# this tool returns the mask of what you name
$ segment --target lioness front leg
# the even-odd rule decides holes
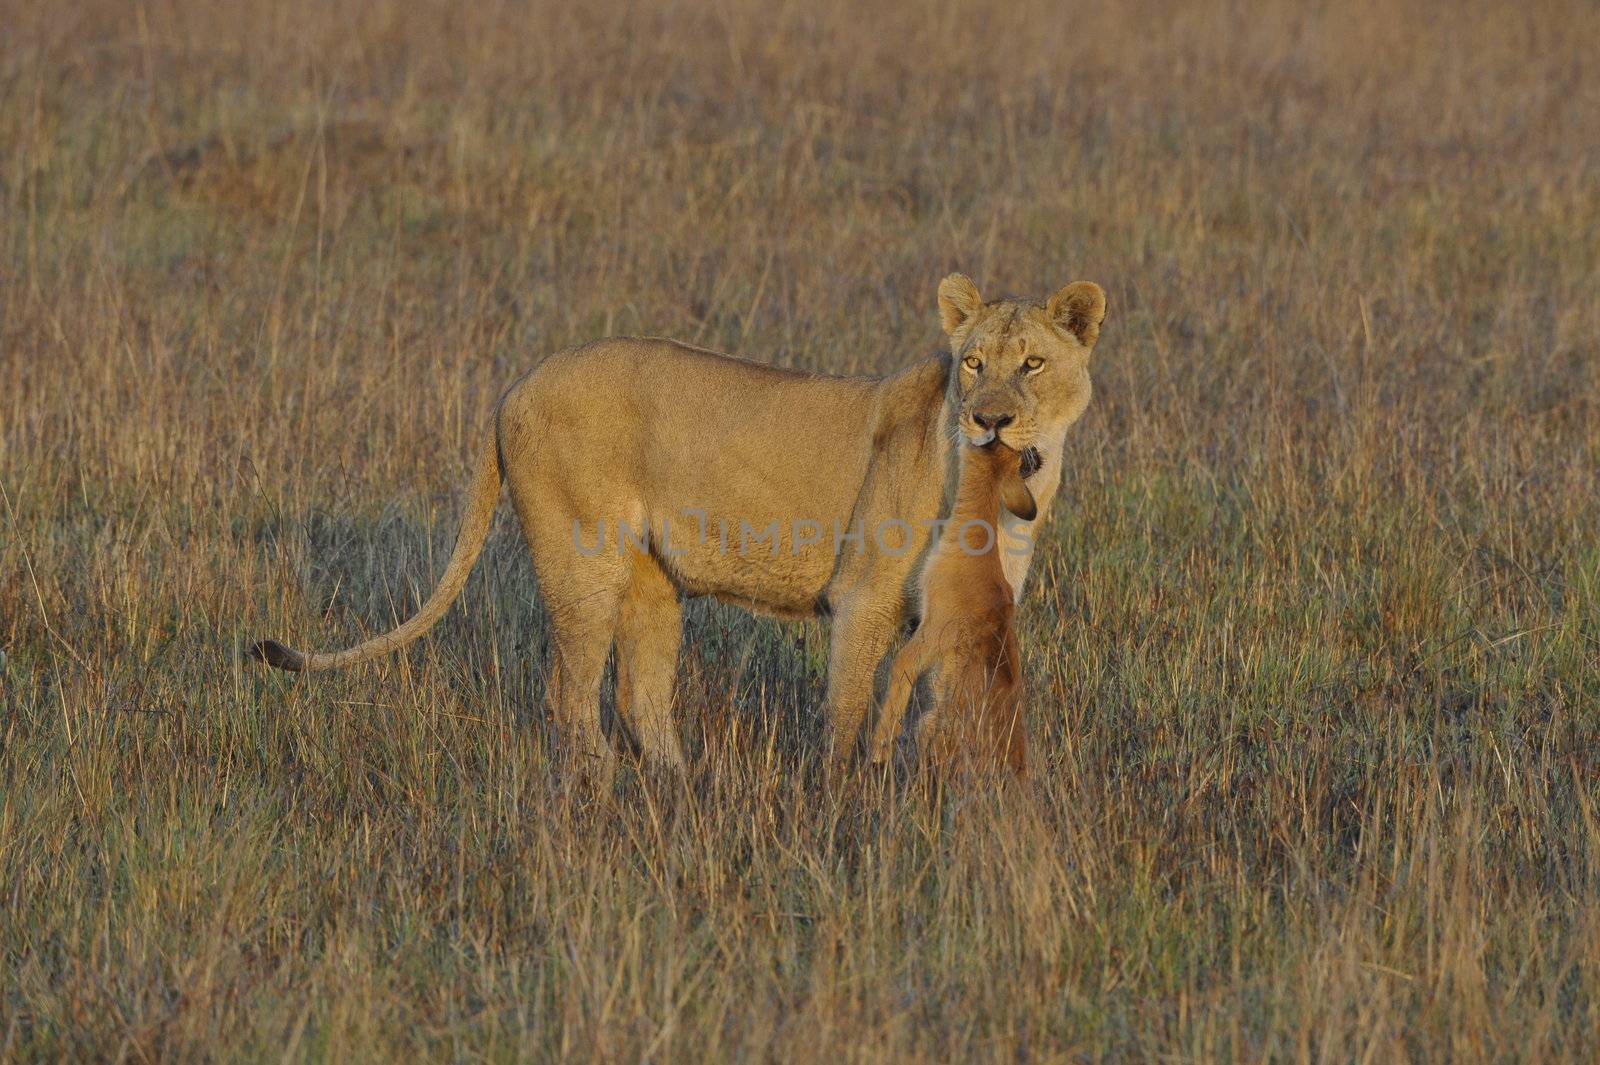
[[[826,714],[830,728],[830,761],[837,769],[847,763],[852,755],[868,709],[873,699],[877,667],[886,653],[900,625],[899,599],[898,595],[890,597],[896,608],[890,611],[869,602],[853,607],[849,605],[835,613],[831,634],[829,680],[826,702]]]

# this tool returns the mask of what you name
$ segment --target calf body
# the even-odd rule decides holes
[[[1025,731],[1022,716],[1023,690],[1019,650],[1014,631],[1014,594],[1003,567],[996,530],[1003,502],[1010,513],[1031,519],[1036,505],[1020,474],[1020,453],[995,441],[985,446],[960,446],[960,481],[952,514],[923,569],[920,626],[894,659],[887,694],[874,737],[873,756],[880,762],[890,757],[913,686],[923,674],[932,670],[935,705],[925,717],[918,736],[923,759],[945,765],[969,759],[988,766],[1004,764],[1020,775],[1025,771]]]

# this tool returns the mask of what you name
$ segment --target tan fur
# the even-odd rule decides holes
[[[1003,499],[1013,514],[1032,515],[1034,502],[1019,473],[1020,453],[997,443],[984,447],[960,446],[960,476],[956,501],[940,539],[929,555],[922,574],[921,620],[918,629],[894,659],[887,692],[874,737],[872,758],[880,763],[890,757],[913,686],[924,673],[933,670],[934,706],[923,719],[919,744],[925,761],[947,766],[962,762],[984,768],[1005,766],[1022,776],[1026,764],[1021,663],[1013,622],[1013,590],[1005,578],[994,531]]]
[[[999,437],[1012,448],[1037,447],[1045,463],[1029,481],[1042,519],[1059,482],[1063,434],[1089,401],[1088,355],[1105,303],[1098,287],[1081,281],[1042,304],[1008,300],[985,305],[968,279],[954,274],[940,285],[939,302],[955,359],[931,358],[884,379],[840,378],[782,370],[661,339],[609,339],[552,355],[501,399],[470,490],[462,531],[437,590],[414,617],[392,632],[336,654],[305,654],[268,640],[252,648],[256,656],[280,668],[316,671],[370,659],[412,641],[434,624],[459,591],[484,542],[502,479],[508,483],[550,617],[553,637],[549,697],[569,751],[608,771],[613,756],[600,731],[599,690],[612,643],[617,647],[619,712],[653,763],[683,764],[669,710],[681,627],[680,595],[709,594],[783,617],[832,615],[827,708],[836,758],[851,751],[873,694],[875,671],[903,620],[912,576],[953,477],[951,441],[972,428],[974,411],[1011,416]],[[1031,552],[1033,524],[1008,515],[1006,535],[1021,551],[1006,555],[1007,577],[1019,595]],[[774,550],[752,537],[740,552],[741,521],[757,532],[778,521]],[[651,532],[646,549],[618,535],[619,523],[637,531],[647,522]],[[834,528],[845,534],[862,527],[867,535],[835,552]],[[981,373],[961,368],[960,359],[977,352],[986,362]],[[803,518],[820,526],[820,542],[807,544],[812,529],[794,526]],[[600,521],[606,532],[604,549],[590,554]],[[1036,373],[1021,369],[1030,356],[1046,360]],[[718,522],[729,528],[724,549]]]
[[[975,412],[996,411],[1014,416],[1014,422],[999,432],[1001,441],[1019,450],[1034,445],[1045,459],[1042,468],[1027,479],[1039,506],[1040,519],[1031,523],[1003,516],[1002,561],[1008,581],[1020,601],[1031,560],[1034,529],[1041,525],[1058,488],[1062,472],[1060,461],[1066,431],[1086,410],[1092,391],[1087,362],[1107,310],[1103,290],[1089,281],[1064,286],[1042,304],[1010,299],[984,303],[970,280],[959,273],[946,278],[939,287],[939,311],[951,345],[956,387],[964,398],[957,422],[961,433],[971,439],[981,431],[972,416]],[[1042,359],[1041,368],[1029,374],[1025,368],[1029,359]],[[965,365],[969,356],[982,364],[977,370]]]

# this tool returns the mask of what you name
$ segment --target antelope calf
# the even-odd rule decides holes
[[[918,679],[932,668],[934,706],[925,716],[918,735],[919,757],[943,765],[970,759],[981,764],[1008,766],[1020,776],[1026,769],[1020,655],[1013,625],[1014,591],[1004,576],[997,538],[1001,503],[1020,519],[1033,520],[1036,504],[1020,473],[1022,454],[994,440],[983,446],[961,443],[959,481],[954,508],[937,544],[931,550],[921,577],[921,624],[894,659],[887,693],[874,736],[873,761],[882,762],[890,757],[910,695]]]

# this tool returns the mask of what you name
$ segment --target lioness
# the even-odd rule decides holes
[[[1023,686],[1019,648],[1014,628],[1015,591],[1004,576],[996,530],[1002,507],[1023,520],[1035,518],[1036,504],[1021,474],[1022,455],[997,441],[958,447],[960,476],[954,506],[922,570],[919,627],[894,658],[872,746],[873,760],[881,763],[890,756],[914,683],[932,669],[935,705],[921,720],[918,749],[925,762],[947,765],[967,758],[984,769],[1003,764],[1020,776],[1025,772],[1025,725],[1022,715]]]
[[[1090,399],[1089,356],[1105,314],[1105,294],[1090,281],[1067,285],[1045,301],[1002,300],[986,304],[970,279],[957,273],[940,282],[937,302],[952,356],[924,360],[884,379],[844,378],[783,370],[661,339],[607,339],[552,355],[504,394],[481,450],[459,538],[436,589],[415,615],[392,631],[338,653],[302,653],[269,639],[252,647],[255,657],[288,670],[321,670],[363,661],[399,648],[428,631],[458,594],[485,540],[504,478],[528,543],[553,632],[547,693],[567,751],[608,777],[615,758],[600,728],[599,696],[606,659],[616,643],[618,711],[650,764],[679,768],[684,762],[670,715],[683,595],[712,595],[782,617],[832,616],[827,705],[832,760],[848,759],[873,696],[876,669],[905,618],[918,558],[953,485],[952,440],[996,435],[1008,446],[1036,457],[1028,478],[1042,522],[1060,481],[1064,436]],[[1020,596],[1033,548],[1033,524],[1009,514],[1003,522],[1006,578]]]

